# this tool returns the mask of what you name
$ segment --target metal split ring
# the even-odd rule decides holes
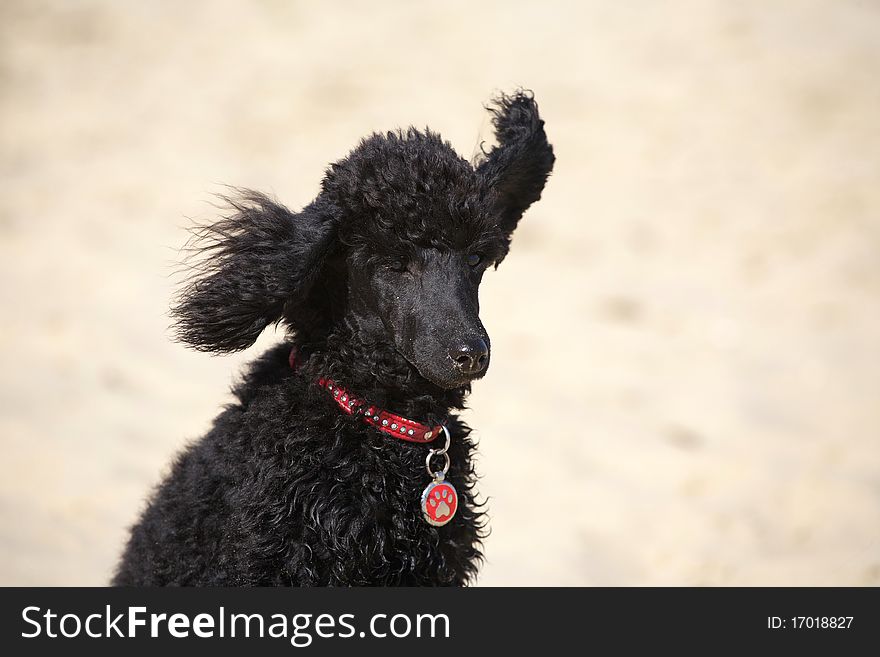
[[[430,477],[445,476],[450,467],[451,461],[447,452],[451,443],[451,437],[447,428],[441,425],[441,428],[445,435],[445,443],[443,447],[439,449],[430,449],[425,459],[426,469]],[[444,456],[444,465],[441,471],[433,471],[431,467],[431,461],[433,457],[441,455]]]

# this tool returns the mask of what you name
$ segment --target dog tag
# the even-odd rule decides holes
[[[458,506],[458,496],[456,490],[450,483],[445,481],[442,473],[437,473],[434,480],[423,491],[421,501],[423,515],[426,521],[433,526],[444,526],[454,517]]]

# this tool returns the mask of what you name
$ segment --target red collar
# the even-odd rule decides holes
[[[329,379],[321,378],[316,383],[330,392],[338,405],[346,413],[352,415],[361,415],[364,422],[389,435],[406,441],[418,443],[429,443],[439,436],[442,430],[440,425],[432,427],[384,410],[352,396],[344,389]],[[296,369],[299,364],[296,346],[290,352],[289,361],[291,368]]]

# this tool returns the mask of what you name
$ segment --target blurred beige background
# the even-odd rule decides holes
[[[437,128],[468,158],[491,132],[482,105],[496,89],[534,88],[559,160],[543,200],[525,216],[509,259],[483,285],[484,320],[493,338],[493,367],[474,392],[467,417],[480,436],[482,484],[493,522],[480,584],[571,585],[878,585],[880,577],[880,3],[870,1],[694,2],[12,2],[0,3],[0,406],[0,584],[101,584],[107,581],[130,524],[176,450],[205,431],[242,363],[277,338],[269,334],[241,357],[211,358],[170,342],[165,312],[176,281],[172,273],[189,218],[211,217],[209,200],[222,182],[265,189],[296,209],[314,197],[324,168],[371,131],[413,124]]]

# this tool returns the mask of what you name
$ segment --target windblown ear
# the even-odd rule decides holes
[[[178,339],[199,350],[220,353],[239,351],[252,345],[265,328],[281,319],[286,307],[305,299],[320,269],[332,241],[332,220],[315,202],[296,215],[259,192],[242,190],[234,197],[223,197],[230,207],[230,214],[212,224],[195,229],[189,249],[196,257],[192,275],[172,309]]]
[[[496,210],[501,218],[501,228],[509,234],[513,231],[526,209],[539,199],[555,160],[552,147],[548,142],[544,130],[544,121],[540,119],[537,104],[530,92],[520,90],[512,95],[502,95],[494,100],[489,109],[493,115],[493,122],[498,144],[477,167],[477,171],[494,191],[496,195]]]

